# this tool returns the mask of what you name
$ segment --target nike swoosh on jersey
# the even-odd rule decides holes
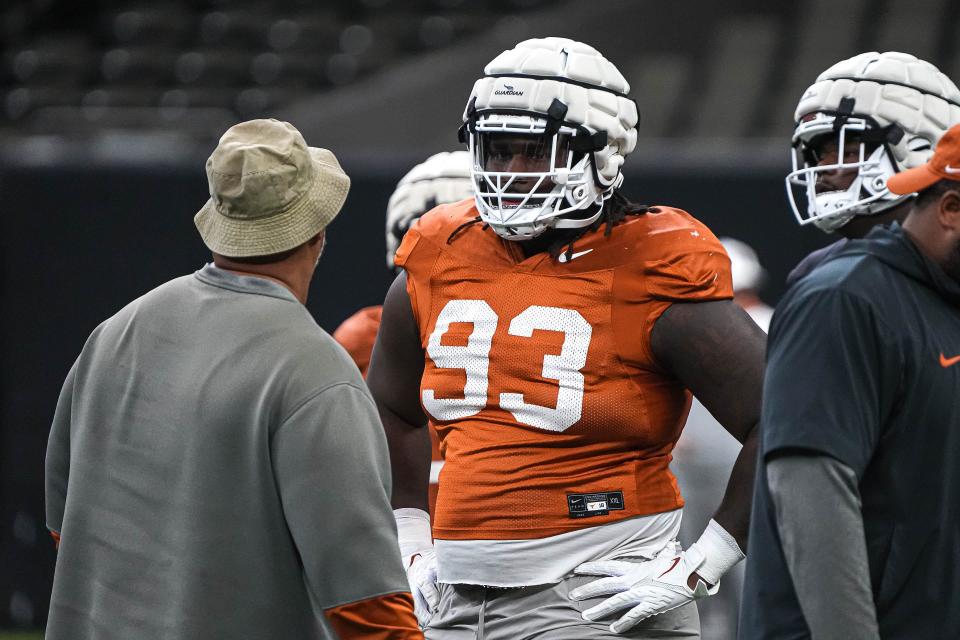
[[[960,355],[949,358],[945,357],[941,351],[940,358],[940,364],[942,368],[947,368],[956,364],[960,362]]]
[[[945,165],[944,170],[949,174],[960,174],[960,168],[956,168],[952,167],[949,165]]]
[[[564,263],[571,261],[579,257],[589,253],[593,251],[593,249],[588,249],[583,251],[574,253],[569,255],[569,256],[565,253],[560,254],[559,259],[558,257],[559,262]]]

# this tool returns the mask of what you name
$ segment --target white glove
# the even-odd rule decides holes
[[[406,570],[409,585],[414,598],[416,616],[421,626],[425,626],[437,609],[439,602],[439,592],[437,586],[437,564],[435,552],[432,548],[416,554],[410,559]]]
[[[394,510],[398,533],[398,540],[401,556],[415,606],[415,614],[420,625],[424,628],[439,606],[439,592],[437,586],[437,561],[432,541],[429,514],[419,509],[405,508]]]
[[[632,562],[613,560],[584,563],[575,569],[575,574],[607,576],[570,591],[570,599],[581,600],[607,595],[613,596],[582,613],[583,618],[593,621],[629,608],[628,612],[610,626],[612,633],[623,633],[648,617],[664,613],[698,599],[717,593],[721,576],[744,557],[734,539],[712,519],[706,530],[699,540],[684,552],[676,541],[670,543],[652,560],[645,562]],[[693,590],[688,585],[689,579],[696,571],[697,579]]]

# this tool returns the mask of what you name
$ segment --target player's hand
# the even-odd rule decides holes
[[[414,612],[421,626],[424,628],[438,608],[440,598],[437,586],[437,559],[432,540],[429,514],[425,511],[415,508],[399,508],[394,510],[397,527],[398,541],[401,558],[415,606]]]
[[[439,592],[437,586],[437,562],[434,549],[430,548],[422,550],[405,559],[406,573],[415,606],[414,612],[421,626],[425,626],[436,611],[439,604]]]
[[[695,572],[704,561],[704,557],[695,544],[685,552],[677,542],[672,542],[652,560],[644,562],[631,562],[615,560],[588,562],[576,567],[575,574],[606,576],[571,591],[570,598],[577,601],[607,595],[613,596],[582,613],[584,619],[594,621],[628,609],[628,611],[609,626],[613,633],[623,633],[650,616],[661,614],[718,591],[719,584],[709,585]]]

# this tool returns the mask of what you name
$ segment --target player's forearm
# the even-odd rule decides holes
[[[800,606],[812,636],[818,640],[879,640],[875,606],[873,601],[864,531],[856,476],[852,470],[835,459],[821,455],[792,455],[772,459],[767,464],[766,475],[785,558]]]
[[[731,472],[723,499],[714,516],[714,520],[733,536],[741,550],[746,550],[757,456],[757,448],[759,440],[759,429],[755,426],[744,441],[743,446]]]
[[[431,443],[428,428],[424,425],[415,425],[411,424],[386,407],[378,403],[378,408],[386,435],[389,448],[392,473],[392,497],[391,501],[393,508],[416,508],[427,512],[429,508],[428,488],[430,479],[431,453]]]

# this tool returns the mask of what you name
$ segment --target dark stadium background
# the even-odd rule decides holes
[[[830,240],[814,229],[797,227],[783,194],[795,100],[818,73],[836,61],[864,50],[904,50],[933,62],[954,79],[960,76],[960,5],[950,0],[808,0],[804,2],[607,0],[598,3],[549,0],[377,0],[289,1],[6,0],[0,7],[0,203],[2,414],[0,434],[0,629],[36,629],[44,624],[55,555],[43,523],[43,460],[47,434],[61,382],[92,328],[130,300],[167,280],[199,268],[208,257],[191,220],[207,196],[203,162],[227,126],[251,117],[276,117],[293,121],[311,145],[332,148],[354,181],[346,206],[332,228],[307,306],[328,332],[360,306],[380,303],[390,279],[384,260],[383,218],[387,199],[400,175],[432,153],[457,147],[456,128],[471,85],[489,59],[522,39],[554,34],[594,44],[626,74],[642,115],[638,147],[626,164],[626,191],[640,203],[667,203],[690,210],[719,234],[739,238],[754,246],[769,274],[761,295],[772,305],[782,292],[785,274],[804,254]]]

